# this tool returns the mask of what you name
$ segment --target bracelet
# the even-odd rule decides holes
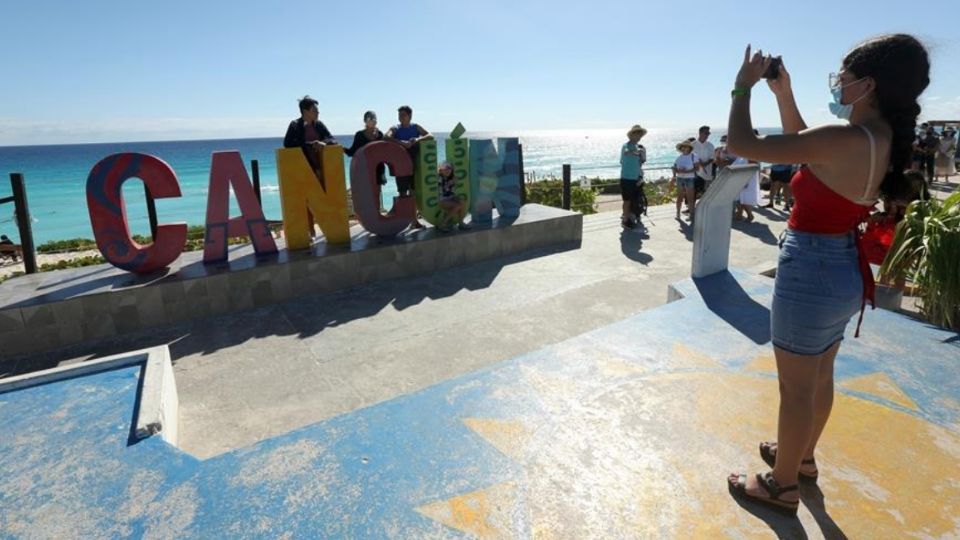
[[[731,97],[734,98],[740,96],[749,96],[750,94],[750,89],[746,88],[736,88],[731,91]]]

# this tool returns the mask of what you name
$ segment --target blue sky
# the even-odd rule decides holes
[[[307,92],[321,100],[321,117],[336,134],[359,130],[363,110],[377,110],[383,124],[393,121],[398,104],[412,104],[416,120],[432,130],[447,131],[459,120],[472,130],[507,130],[623,128],[637,122],[656,128],[725,124],[732,84],[746,42],[781,55],[791,72],[800,106],[810,123],[829,122],[827,78],[850,47],[868,36],[895,31],[914,33],[930,47],[933,64],[932,83],[924,97],[924,117],[960,117],[960,4],[955,0],[929,0],[911,7],[904,1],[836,2],[780,2],[752,0],[733,2],[561,2],[523,1],[294,2],[211,1],[199,2],[56,2],[35,0],[0,4],[4,30],[0,35],[0,145],[241,137],[282,135],[287,122],[297,115],[296,98]],[[779,123],[773,98],[763,89],[754,100],[754,122],[765,127]]]

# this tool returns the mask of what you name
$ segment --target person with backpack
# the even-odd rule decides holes
[[[639,125],[634,125],[627,133],[628,141],[621,147],[620,158],[621,170],[620,185],[623,204],[622,208],[621,225],[625,228],[634,229],[640,222],[640,195],[642,195],[642,183],[643,175],[642,166],[646,159],[646,149],[638,142],[648,131]]]

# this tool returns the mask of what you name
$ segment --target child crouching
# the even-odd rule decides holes
[[[438,190],[439,196],[438,205],[443,214],[438,229],[442,232],[450,232],[455,223],[460,230],[466,230],[471,228],[469,224],[464,223],[463,219],[466,213],[466,203],[459,198],[455,192],[456,183],[453,166],[445,161],[438,168]]]

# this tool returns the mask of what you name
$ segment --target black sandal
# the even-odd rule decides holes
[[[761,457],[766,464],[772,468],[775,467],[776,455],[771,450],[771,446],[777,443],[766,441],[759,443],[759,452]],[[818,472],[811,475],[798,471],[798,475],[799,479],[805,481],[816,482],[818,478]],[[815,458],[811,458],[802,460],[801,465],[812,465],[816,466]]]
[[[780,496],[785,493],[798,490],[798,484],[781,487],[770,471],[764,474],[756,473],[756,479],[758,483],[767,493],[768,497],[757,496],[746,492],[746,474],[739,474],[736,482],[728,481],[729,490],[736,496],[752,500],[768,506],[772,509],[790,516],[797,516],[799,501],[780,500]]]

